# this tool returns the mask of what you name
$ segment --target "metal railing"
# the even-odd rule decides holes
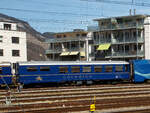
[[[45,42],[50,43],[63,42],[77,41],[84,41],[88,38],[86,37],[66,37],[64,38],[56,38],[50,39],[46,39]]]
[[[121,51],[112,53],[112,56],[135,56],[144,55],[144,51],[140,51],[142,50],[138,51],[137,52],[135,51],[124,51],[126,52]]]
[[[139,24],[133,23],[128,23],[124,24],[120,24],[112,25],[103,26],[99,27],[100,32],[102,30],[110,30],[121,29],[134,28],[139,28],[144,27],[144,24],[142,23],[137,23]]]
[[[125,40],[121,37],[122,38],[112,39],[112,41],[110,40],[105,41],[107,40],[97,40],[99,39],[95,40],[94,41],[95,46],[96,45],[106,43],[118,44],[119,43],[138,43],[136,42],[140,43],[138,42],[144,42],[144,39],[141,37],[135,38],[137,37],[131,38],[125,38]]]

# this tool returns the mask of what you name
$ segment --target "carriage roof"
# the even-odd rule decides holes
[[[113,64],[111,65],[116,64],[120,65],[123,64],[130,64],[128,62],[122,61],[32,61],[30,62],[18,62],[20,66],[21,65],[108,65],[106,64],[110,65]]]
[[[4,62],[0,63],[0,67],[10,66],[12,64],[8,62],[6,62],[2,63]]]

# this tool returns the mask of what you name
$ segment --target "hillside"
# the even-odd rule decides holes
[[[42,34],[38,32],[34,29],[26,22],[13,17],[8,16],[3,14],[0,14],[0,21],[4,21],[13,22],[17,23],[18,29],[18,30],[23,31],[25,31],[27,34],[27,57],[28,61],[33,60],[37,61],[42,60],[46,60],[45,51],[48,47],[49,46],[45,43],[44,42],[46,37],[42,36]]]

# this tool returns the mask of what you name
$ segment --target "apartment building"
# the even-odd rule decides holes
[[[17,23],[13,23],[5,21],[1,21],[0,24],[0,62],[12,62],[23,61],[27,61],[27,56],[26,39],[26,33],[21,31],[18,31],[17,28]]]
[[[49,48],[50,49],[46,50],[46,54],[49,59],[55,61],[74,61],[87,60],[91,60],[92,56],[91,58],[91,33],[89,33],[83,30],[79,29],[75,29],[74,31],[70,32],[55,33],[53,38],[46,40],[46,44],[47,43],[49,44]]]
[[[124,16],[108,18],[95,19],[98,23],[98,30],[93,32],[94,54],[95,58],[95,60],[124,60],[128,61],[134,59],[150,59],[150,16],[148,15],[131,15],[129,16]]]

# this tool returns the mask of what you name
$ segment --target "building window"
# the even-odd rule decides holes
[[[76,34],[76,37],[80,37],[80,34]]]
[[[87,35],[88,34],[84,33],[83,32],[82,37],[86,37]]]
[[[12,50],[12,56],[20,56],[20,51],[18,50]]]
[[[0,49],[0,56],[3,56],[3,49]]]
[[[3,36],[0,36],[0,42],[3,42]]]
[[[58,38],[59,38],[63,37],[60,35],[55,36]]]
[[[83,72],[91,72],[91,66],[83,66]]]
[[[19,43],[19,37],[12,37],[12,43],[20,44]]]
[[[4,24],[4,29],[7,30],[11,30],[11,24]]]

